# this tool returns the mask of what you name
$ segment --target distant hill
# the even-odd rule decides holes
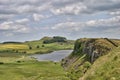
[[[57,50],[64,50],[73,49],[74,44],[74,40],[68,40],[64,37],[56,36],[52,37],[44,37],[39,40],[28,41],[24,42],[15,42],[9,41],[11,42],[5,42],[1,44],[0,45],[0,53],[17,53],[32,54],[40,54],[47,53]]]
[[[53,38],[51,37],[46,36],[40,39],[41,40],[45,41],[43,40],[49,40]]]
[[[16,42],[11,41],[7,42],[3,42],[3,44],[22,44],[22,42]]]

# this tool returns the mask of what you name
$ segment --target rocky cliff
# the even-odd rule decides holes
[[[93,62],[99,57],[105,54],[109,51],[115,47],[117,47],[116,42],[115,42],[111,40],[106,38],[102,39],[87,39],[83,38],[85,39],[80,39],[76,41],[73,53],[72,54],[74,55],[85,54],[89,57],[89,61],[92,63]]]
[[[97,59],[101,56],[105,55],[106,54],[110,51],[116,47],[118,47],[119,40],[116,40],[104,38],[81,38],[83,39],[78,39],[75,43],[74,49],[70,56],[66,58],[62,61],[62,66],[69,72],[68,76],[69,76],[71,80],[75,80],[79,77],[84,75],[88,69],[94,62]]]
[[[81,80],[120,80],[120,46],[117,47],[112,50],[107,54],[103,56],[102,56],[95,61],[83,76],[78,79]]]

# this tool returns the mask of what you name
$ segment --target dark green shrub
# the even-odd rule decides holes
[[[4,62],[0,62],[0,64],[4,64]]]
[[[17,61],[17,63],[21,63],[21,61]]]
[[[36,48],[40,48],[39,44],[38,46],[37,44]]]
[[[42,47],[45,47],[43,44]]]
[[[57,42],[66,42],[67,40],[65,37],[55,36],[51,39],[45,40],[42,42],[45,44]]]
[[[23,53],[27,53],[25,50]]]
[[[118,58],[118,56],[116,56],[115,55],[114,60],[117,60]]]
[[[14,51],[17,53],[18,53],[18,50]]]
[[[32,48],[30,45],[29,47],[30,51]]]

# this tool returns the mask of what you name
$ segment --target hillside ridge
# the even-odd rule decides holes
[[[82,78],[81,76],[79,80],[120,80],[120,63],[119,65],[120,61],[120,46],[118,47],[117,47],[110,51],[107,55],[103,56],[96,60],[89,70],[85,73],[83,77]]]
[[[12,41],[8,42],[5,42],[0,44],[0,53],[16,53],[31,54],[41,54],[48,53],[58,50],[66,50],[70,49],[69,50],[73,49],[74,43],[74,41],[73,40],[69,40],[64,37],[56,36],[52,37],[44,37],[39,40],[27,41],[20,43],[22,42],[10,42]]]
[[[102,56],[106,55],[115,48],[118,46],[114,44],[119,43],[120,43],[120,41],[119,40],[107,39],[107,40],[104,38],[80,38],[82,39],[78,39],[75,43],[74,49],[70,56],[66,58],[63,60],[62,65],[65,69],[65,71],[66,69],[69,73],[68,77],[69,76],[71,80],[76,80],[80,77],[84,75],[86,73],[90,66],[91,65],[98,59]]]
[[[116,47],[118,47],[118,45],[114,42],[107,38],[103,38],[105,39]]]

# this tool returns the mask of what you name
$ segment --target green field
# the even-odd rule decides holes
[[[33,54],[38,54],[39,53],[40,54],[47,53],[57,50],[58,50],[73,49],[74,43],[74,41],[70,40],[65,41],[67,42],[55,42],[46,44],[42,42],[45,40],[50,38],[44,37],[46,38],[39,39],[41,40],[28,41],[21,43],[10,43],[0,44],[0,53],[18,53]]]
[[[22,56],[20,57],[0,57],[0,80],[70,80],[66,77],[66,73],[61,66],[60,63],[52,62],[39,62],[33,59],[25,57],[26,56]]]
[[[44,45],[43,41],[49,38],[44,38],[40,40],[31,41],[27,41],[22,43],[10,43],[12,42],[2,43],[0,45],[0,80],[69,80],[68,76],[67,78],[67,73],[63,68],[59,62],[43,61],[40,62],[32,58],[27,57],[29,53],[30,54],[42,53],[40,54],[51,52],[57,50],[73,49],[74,43],[74,41],[67,40],[66,42],[56,42],[45,44]]]

